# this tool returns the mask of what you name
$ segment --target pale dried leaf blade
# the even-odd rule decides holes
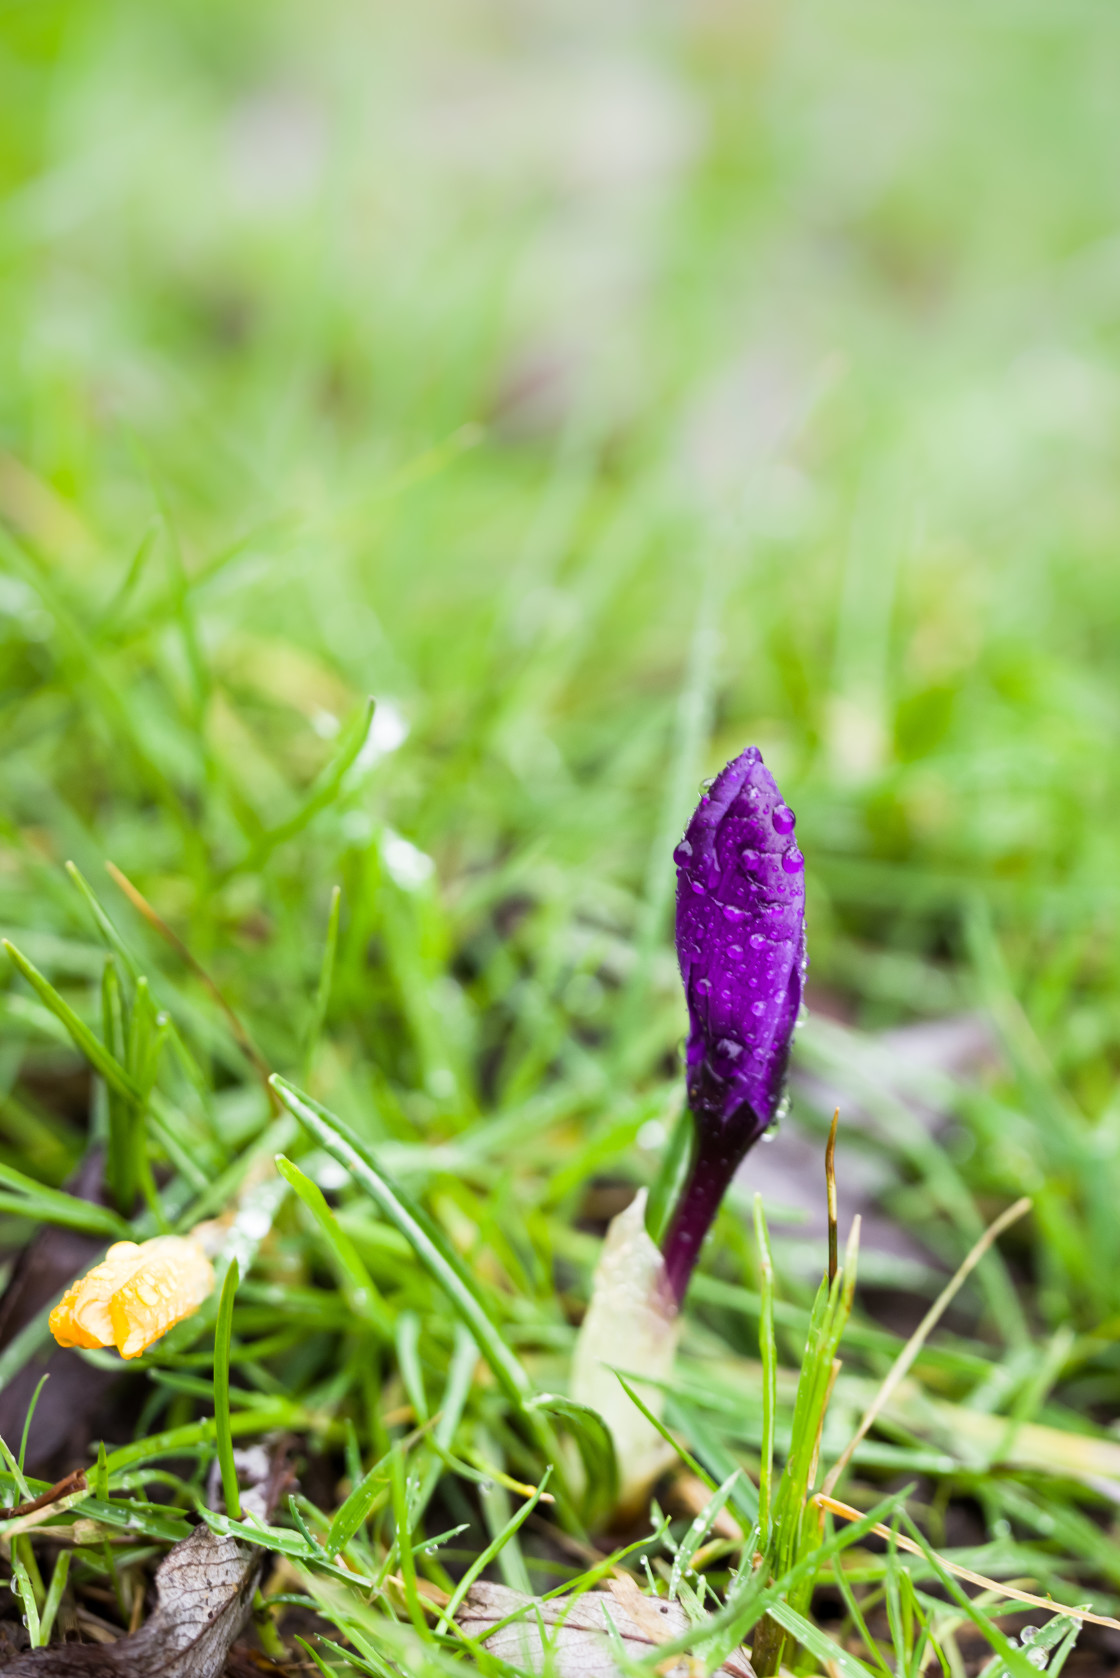
[[[614,1589],[607,1590],[542,1600],[493,1583],[479,1582],[471,1588],[455,1619],[465,1636],[482,1642],[488,1653],[528,1672],[543,1672],[548,1659],[551,1678],[622,1678],[612,1647],[612,1625],[629,1657],[636,1660],[688,1630],[690,1623],[681,1603],[643,1596],[638,1590]],[[718,1678],[755,1678],[745,1652],[736,1651],[718,1670]],[[671,1657],[655,1670],[666,1678],[684,1678],[694,1670],[690,1656]],[[495,1631],[488,1630],[520,1610],[521,1618]]]
[[[3,1669],[7,1678],[68,1678],[78,1674],[88,1678],[194,1678],[218,1678],[230,1648],[246,1620],[259,1571],[260,1554],[233,1540],[201,1527],[170,1550],[156,1573],[157,1607],[141,1629],[107,1646],[69,1645],[27,1653]]]

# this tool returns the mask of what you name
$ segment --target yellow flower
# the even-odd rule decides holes
[[[123,1359],[135,1358],[181,1319],[194,1313],[214,1287],[214,1272],[200,1242],[193,1237],[162,1236],[138,1244],[127,1240],[111,1245],[102,1261],[69,1289],[48,1319],[51,1332],[59,1345],[91,1348],[115,1345]]]

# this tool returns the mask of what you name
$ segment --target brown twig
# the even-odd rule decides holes
[[[141,915],[175,951],[208,990],[223,1012],[238,1045],[253,1067],[264,1088],[271,1110],[278,1115],[283,1111],[283,1106],[270,1083],[271,1069],[256,1047],[240,1019],[216,983],[183,941],[167,924],[139,890],[112,861],[106,860],[106,870],[115,883]]]
[[[76,1492],[86,1490],[87,1484],[85,1472],[79,1469],[72,1472],[33,1499],[26,1500],[5,1511],[0,1512],[0,1518],[11,1519],[25,1516],[48,1506]]]

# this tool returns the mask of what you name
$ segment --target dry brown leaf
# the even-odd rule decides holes
[[[3,1670],[6,1678],[127,1678],[218,1678],[229,1650],[245,1622],[259,1574],[260,1553],[202,1526],[170,1551],[156,1573],[157,1608],[141,1628],[109,1645],[72,1644],[25,1654]]]
[[[541,1601],[500,1585],[481,1582],[472,1587],[456,1616],[458,1627],[469,1637],[482,1641],[488,1652],[512,1664],[534,1672],[544,1670],[546,1656],[541,1630],[543,1625],[553,1657],[549,1670],[558,1678],[621,1678],[613,1652],[611,1626],[617,1633],[628,1655],[635,1659],[688,1630],[690,1623],[681,1603],[644,1596],[632,1582],[615,1579],[607,1590]],[[719,1678],[755,1678],[745,1653],[738,1650],[719,1668]],[[666,1678],[686,1678],[694,1669],[689,1656],[671,1657],[655,1669]],[[522,1618],[488,1634],[488,1629],[520,1609]]]
[[[262,1551],[201,1526],[170,1550],[155,1574],[156,1609],[139,1629],[104,1645],[70,1644],[28,1652],[3,1667],[4,1678],[153,1678],[215,1678],[223,1671],[231,1646],[246,1622],[265,1558]],[[242,1508],[266,1518],[292,1480],[282,1447],[255,1446],[234,1455],[240,1476],[250,1487],[242,1495]]]

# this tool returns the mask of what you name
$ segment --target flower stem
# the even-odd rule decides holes
[[[678,1305],[682,1302],[705,1236],[714,1220],[722,1199],[739,1165],[758,1133],[754,1127],[737,1127],[734,1135],[695,1120],[696,1142],[690,1171],[662,1244],[662,1250],[668,1281]]]

